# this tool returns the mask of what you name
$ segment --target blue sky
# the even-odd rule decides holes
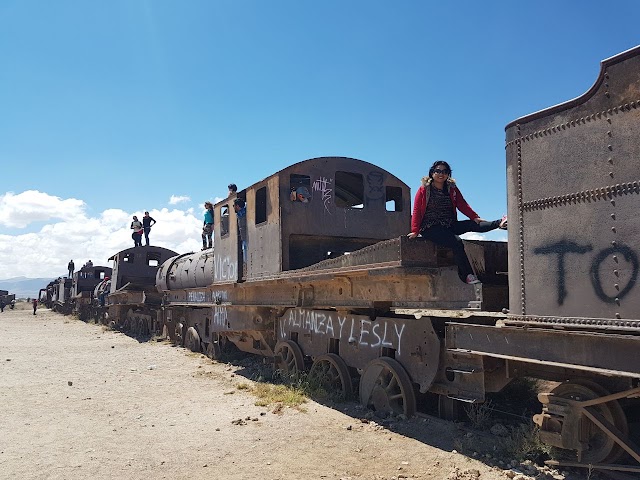
[[[475,210],[489,220],[506,213],[504,126],[513,119],[581,95],[595,82],[602,60],[640,44],[632,20],[640,16],[638,1],[580,1],[494,2],[242,0],[166,1],[111,0],[107,2],[6,0],[0,2],[0,243],[0,279],[16,276],[56,276],[64,272],[69,259],[105,264],[108,256],[131,245],[129,217],[148,209],[159,223],[152,233],[153,243],[181,252],[199,248],[202,202],[225,196],[228,182],[244,188],[293,163],[322,155],[351,156],[379,165],[403,179],[414,191],[431,163],[438,158],[450,161],[462,192]],[[506,238],[502,232],[488,238]]]

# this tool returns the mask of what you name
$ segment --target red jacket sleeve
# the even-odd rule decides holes
[[[461,212],[472,220],[480,217],[468,204],[459,190],[456,186],[456,200],[455,207]]]
[[[415,195],[414,202],[412,217],[411,222],[411,233],[419,233],[422,222],[426,209],[426,192],[425,187],[421,185]]]

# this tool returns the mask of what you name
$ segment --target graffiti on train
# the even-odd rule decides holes
[[[640,265],[637,254],[628,246],[621,244],[617,244],[610,247],[597,251],[591,260],[590,267],[590,277],[594,292],[601,301],[608,303],[616,303],[630,292],[636,284]],[[589,244],[581,245],[572,241],[562,240],[558,242],[540,246],[534,249],[535,255],[556,255],[557,289],[557,304],[562,305],[568,294],[566,283],[566,265],[570,255],[584,255],[595,250]],[[616,280],[613,286],[615,291],[607,293],[603,284],[601,272],[603,268],[610,268]]]
[[[237,280],[237,262],[229,256],[215,256],[215,268],[214,277],[216,281],[231,280]]]
[[[282,339],[287,338],[287,331],[307,332],[338,339],[345,343],[354,344],[364,347],[377,348],[377,347],[394,348],[401,354],[402,338],[406,325],[404,320],[393,320],[389,319],[372,321],[368,317],[356,315],[341,315],[335,312],[330,312],[301,309],[291,309],[282,318],[280,325],[280,335]]]
[[[214,303],[219,304],[224,302],[228,300],[228,294],[226,291],[222,291],[198,290],[187,290],[187,302],[192,303]]]
[[[226,306],[213,306],[213,314],[211,322],[212,326],[217,327],[228,328],[228,310]],[[220,331],[220,328],[216,329]]]
[[[330,214],[331,213],[328,207],[332,194],[333,190],[332,186],[333,180],[321,177],[315,180],[314,179],[312,190],[321,194],[322,199],[325,210]]]

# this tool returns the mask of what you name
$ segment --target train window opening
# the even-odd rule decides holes
[[[160,254],[158,253],[152,252],[154,253],[148,253],[147,256],[146,260],[147,266],[152,267],[158,267],[160,263]]]
[[[337,171],[335,177],[335,206],[343,208],[362,209],[364,206],[364,183],[363,176],[357,173]]]
[[[399,187],[394,187],[386,186],[386,211],[393,212],[402,212],[402,189]]]
[[[221,237],[226,237],[229,233],[229,206],[227,204],[220,206],[220,229]]]
[[[255,224],[258,225],[267,221],[267,190],[266,186],[256,190],[255,207]]]
[[[311,200],[311,180],[310,176],[304,175],[294,174],[290,174],[290,200],[293,202],[309,203]]]
[[[133,253],[129,253],[124,255],[122,261],[125,263],[134,263],[135,256]]]

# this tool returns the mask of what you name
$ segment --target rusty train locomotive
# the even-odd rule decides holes
[[[410,229],[411,200],[409,187],[387,171],[363,161],[339,157],[316,158],[297,163],[237,193],[247,203],[245,252],[238,236],[238,217],[232,212],[233,196],[214,206],[215,249],[182,255],[155,247],[130,248],[112,257],[115,267],[101,316],[141,331],[163,330],[173,341],[217,359],[228,345],[272,360],[279,370],[291,373],[308,369],[347,397],[357,389],[360,402],[373,408],[412,416],[420,394],[436,395],[441,416],[453,417],[462,405],[485,401],[487,393],[501,391],[513,378],[530,377],[560,382],[552,391],[539,395],[543,411],[535,417],[545,443],[576,452],[580,463],[612,465],[626,454],[640,463],[640,453],[633,443],[632,414],[640,394],[640,361],[634,353],[640,345],[640,298],[637,288],[640,223],[636,214],[640,190],[640,47],[603,61],[600,75],[591,89],[577,99],[518,119],[506,126],[509,243],[468,241],[464,245],[481,285],[468,286],[459,281],[450,251],[405,235]],[[133,274],[136,259],[142,261],[143,273]],[[105,292],[105,284],[95,288],[94,299]],[[538,172],[554,173],[554,181]]]

